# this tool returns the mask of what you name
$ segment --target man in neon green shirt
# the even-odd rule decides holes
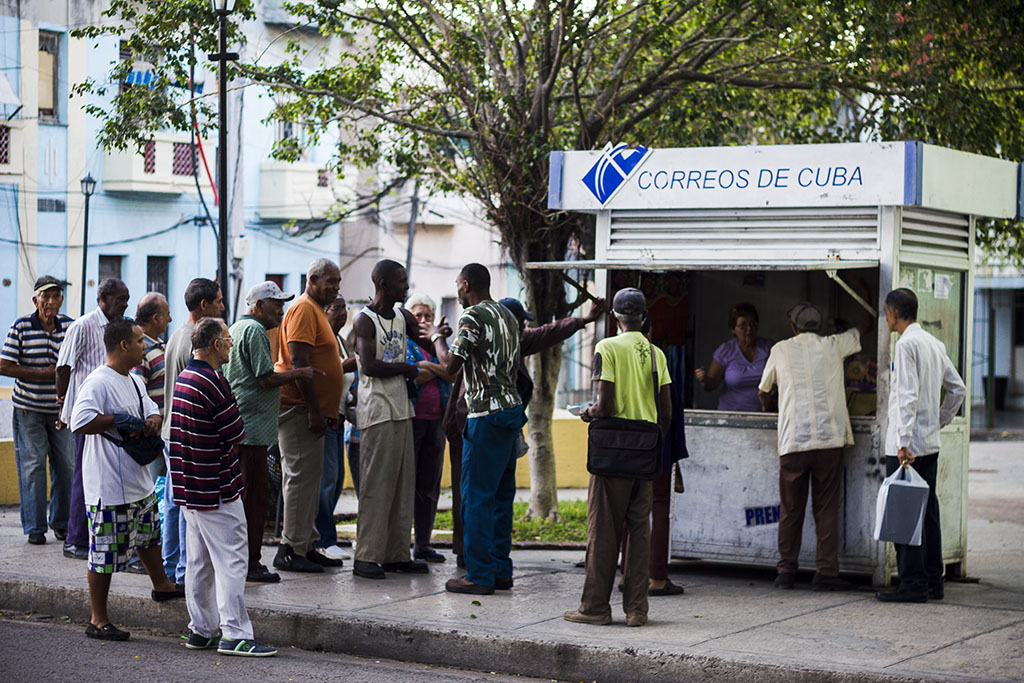
[[[627,626],[641,626],[647,621],[650,541],[651,481],[591,474],[588,495],[588,537],[585,580],[580,608],[564,614],[566,621],[603,625],[611,622],[610,594],[613,588],[624,523],[629,529],[629,545],[623,583],[623,604]],[[646,302],[643,293],[633,288],[618,290],[613,300],[613,311],[621,331],[617,336],[602,340],[596,345],[593,377],[598,383],[598,401],[584,410],[581,416],[586,422],[594,418],[613,417],[659,423],[659,412],[654,397],[652,358],[656,364],[659,387],[657,393],[661,404],[660,425],[664,433],[671,421],[670,378],[664,353],[650,343],[640,330],[646,317]]]

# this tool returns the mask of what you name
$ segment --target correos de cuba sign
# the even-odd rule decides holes
[[[797,207],[894,205],[905,204],[906,174],[916,172],[916,164],[906,156],[914,154],[913,144],[901,142],[665,149],[649,149],[641,145],[608,145],[601,151],[556,152],[551,155],[549,208],[572,210]]]

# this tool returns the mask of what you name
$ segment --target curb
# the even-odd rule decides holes
[[[900,683],[922,680],[920,676],[904,676],[849,669],[819,669],[634,648],[615,649],[553,641],[533,640],[390,620],[321,613],[249,608],[250,615],[258,626],[261,641],[284,647],[326,651],[477,670],[495,671],[549,679],[619,683],[638,683],[642,681],[767,681],[784,680],[798,683],[872,681],[882,683]],[[0,579],[0,604],[5,612],[38,612],[89,620],[88,590]],[[156,603],[148,598],[111,592],[108,605],[120,624],[164,630],[185,630],[188,618],[184,603]]]

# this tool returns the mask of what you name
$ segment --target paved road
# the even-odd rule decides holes
[[[32,617],[27,619],[4,615],[0,620],[0,679],[9,683],[63,681],[82,683],[100,682],[104,683],[177,680],[252,683],[267,681],[299,681],[306,683],[341,681],[348,683],[460,683],[472,681],[511,683],[539,683],[538,679],[526,678],[379,659],[364,659],[354,656],[315,652],[285,648],[275,658],[249,659],[219,655],[214,651],[188,651],[178,634],[133,630],[131,641],[122,643],[105,643],[85,638],[83,624]]]

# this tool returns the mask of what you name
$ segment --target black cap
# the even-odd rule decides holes
[[[537,317],[535,315],[526,311],[523,305],[518,299],[512,298],[503,298],[498,302],[516,316],[516,318],[520,320],[535,321]]]
[[[613,299],[613,312],[620,315],[627,316],[641,316],[645,314],[647,309],[645,295],[639,289],[633,288],[623,288],[616,292]]]
[[[42,291],[56,287],[63,290],[69,283],[49,275],[44,275],[37,279],[34,286],[34,292],[38,293]]]

